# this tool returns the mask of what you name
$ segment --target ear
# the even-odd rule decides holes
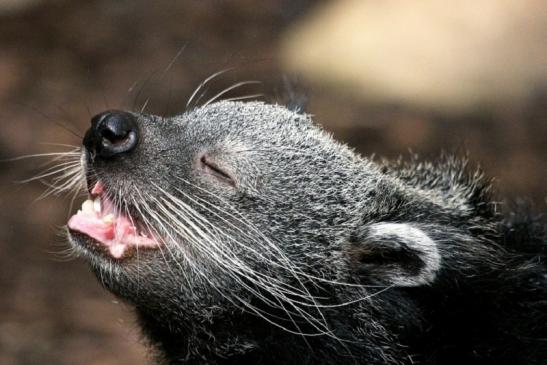
[[[284,75],[283,80],[283,85],[285,97],[284,96],[285,101],[284,103],[288,109],[296,113],[301,114],[305,114],[308,102],[308,98],[307,94],[300,84],[299,86],[298,80]]]
[[[351,270],[359,276],[361,281],[380,283],[390,285],[410,287],[431,284],[435,279],[436,275],[440,268],[441,258],[436,242],[432,239],[420,228],[409,223],[389,223],[377,223],[366,226],[353,234],[350,238],[347,250],[347,255]]]

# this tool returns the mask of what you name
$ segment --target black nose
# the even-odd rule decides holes
[[[117,155],[128,152],[134,149],[137,144],[138,138],[138,133],[136,121],[136,117],[126,112],[120,111],[107,111],[94,116],[91,121],[91,126],[84,138],[83,143],[92,156],[97,156],[103,158],[111,158]]]

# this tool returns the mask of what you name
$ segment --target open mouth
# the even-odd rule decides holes
[[[108,197],[105,191],[103,184],[99,181],[93,187],[91,191],[90,198],[83,202],[80,210],[69,219],[68,224],[71,235],[75,232],[82,234],[93,240],[94,247],[100,251],[106,253],[113,258],[118,259],[122,258],[127,255],[135,249],[141,248],[156,248],[160,246],[159,241],[134,218],[127,214],[120,211]]]

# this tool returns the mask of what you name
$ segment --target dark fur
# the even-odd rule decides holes
[[[491,196],[491,183],[458,159],[444,157],[434,164],[416,161],[374,163],[359,156],[318,129],[307,117],[267,104],[222,102],[194,110],[171,120],[144,115],[138,116],[142,138],[136,151],[115,161],[97,161],[85,167],[92,178],[100,178],[125,207],[154,227],[154,220],[146,210],[159,211],[157,202],[148,201],[143,213],[132,206],[142,200],[134,198],[136,189],[159,197],[159,188],[187,202],[200,215],[227,234],[238,238],[239,246],[220,238],[218,244],[254,270],[296,288],[305,287],[324,309],[304,308],[313,318],[322,315],[334,335],[305,336],[288,332],[314,333],[312,324],[296,315],[289,316],[283,309],[294,309],[284,300],[274,307],[247,290],[219,263],[195,246],[189,238],[179,237],[172,256],[144,250],[139,256],[118,261],[90,253],[83,238],[71,234],[71,241],[88,259],[105,287],[134,305],[144,332],[159,350],[159,359],[175,364],[541,364],[547,360],[547,317],[546,220],[519,205],[503,215]],[[191,197],[207,200],[218,206],[232,206],[252,224],[243,228],[249,237],[175,190],[177,186]],[[235,178],[231,187],[198,169],[194,157],[204,151]],[[262,233],[306,274],[338,282],[334,283],[303,277],[298,280],[263,242]],[[284,330],[233,303],[234,298],[251,304]],[[266,264],[249,250],[257,246],[269,260]],[[256,287],[257,292],[276,302],[275,296],[264,287]],[[227,214],[223,217],[237,226],[242,222]],[[199,188],[206,189],[223,200],[216,201]],[[188,186],[179,181],[180,176],[194,184]],[[170,229],[155,226],[159,233]]]

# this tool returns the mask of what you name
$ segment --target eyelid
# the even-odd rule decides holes
[[[200,159],[200,163],[204,169],[208,171],[212,175],[229,184],[235,186],[235,182],[234,179],[214,162],[209,159],[205,153]]]

